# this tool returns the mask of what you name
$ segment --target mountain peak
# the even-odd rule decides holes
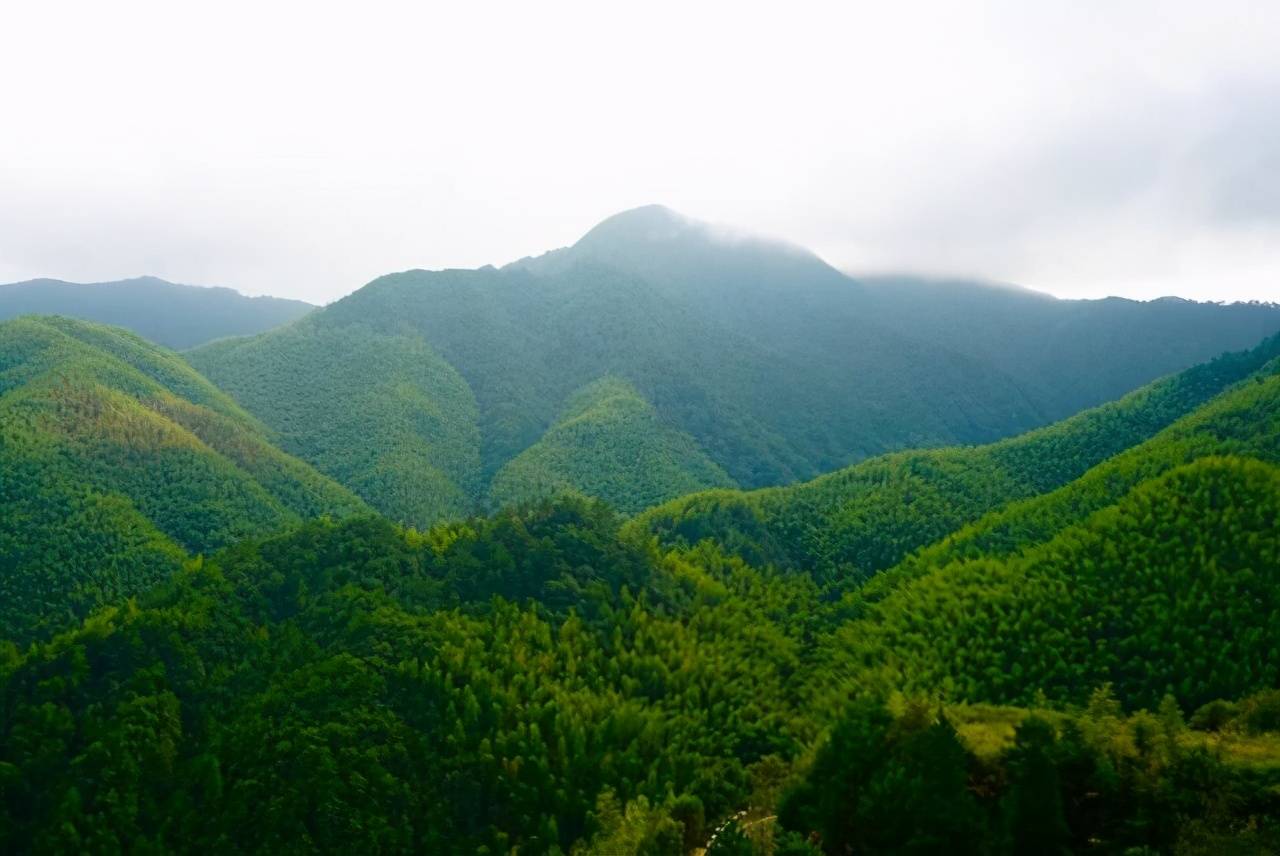
[[[651,204],[627,210],[606,218],[590,230],[578,242],[578,246],[605,243],[650,243],[669,239],[695,228],[697,224],[683,215],[663,205]]]
[[[619,255],[635,260],[637,252],[644,259],[662,244],[666,250],[687,253],[723,253],[727,250],[734,255],[746,254],[758,257],[784,257],[792,261],[799,258],[807,262],[817,261],[824,267],[828,267],[806,248],[745,230],[695,219],[660,204],[651,204],[620,212],[602,221],[584,235],[570,250],[616,260]]]

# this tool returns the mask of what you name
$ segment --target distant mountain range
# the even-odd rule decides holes
[[[801,247],[736,235],[652,205],[610,217],[570,247],[495,269],[412,271],[386,276],[291,325],[250,338],[224,340],[191,351],[192,364],[277,432],[285,449],[315,465],[396,519],[422,524],[511,500],[571,490],[602,497],[622,509],[636,509],[700,486],[756,487],[802,480],[893,449],[988,442],[1060,419],[1225,351],[1247,348],[1280,328],[1280,306],[1127,300],[1068,301],[1009,287],[903,278],[852,279]],[[623,474],[650,467],[603,450],[639,448],[642,437],[663,461],[660,473],[642,483]],[[604,396],[583,414],[576,411],[604,379],[626,394]],[[569,462],[594,459],[589,480]]]
[[[1050,423],[1226,351],[1247,348],[1280,328],[1280,305],[1219,305],[1179,300],[1063,300],[1007,285],[901,276],[851,278],[805,249],[700,223],[658,205],[609,217],[569,247],[497,268],[403,272],[383,277],[319,310],[299,301],[246,297],[227,289],[180,286],[149,277],[87,286],[42,279],[0,287],[0,319],[25,314],[56,314],[125,327],[157,343],[184,350],[194,366],[271,430],[281,446],[396,519],[418,525],[565,491],[599,497],[630,513],[706,487],[754,488],[802,481],[895,449],[986,443]]]
[[[174,284],[151,276],[119,281],[88,284],[72,283],[49,279],[37,279],[0,286],[0,320],[26,314],[56,314],[122,327],[171,348],[184,349],[223,337],[258,333],[296,319],[315,308],[305,302],[272,297],[249,297],[227,288],[211,288]]]

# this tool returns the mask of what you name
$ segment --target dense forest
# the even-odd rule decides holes
[[[658,206],[609,217],[572,246],[496,269],[412,271],[385,276],[296,323],[264,334],[212,343],[188,353],[193,365],[279,435],[283,448],[346,486],[377,510],[404,524],[423,526],[541,494],[549,487],[583,490],[629,512],[708,486],[755,488],[807,480],[886,452],[997,441],[1070,416],[1229,350],[1248,348],[1280,329],[1280,307],[1258,304],[1217,305],[1178,301],[1068,301],[988,284],[853,280],[804,249],[760,239],[732,238]],[[644,453],[669,452],[658,475],[637,480],[634,457],[604,452],[646,424],[655,435]],[[602,383],[626,383],[629,391],[597,401],[588,421],[574,421],[581,399]]]
[[[675,492],[742,481],[625,373],[578,386],[526,447],[504,462],[476,429],[488,405],[448,357],[407,332],[360,326],[368,362],[353,361],[346,384],[371,388],[346,423],[325,422],[325,390],[290,389],[284,367],[271,389],[288,421],[263,425],[172,353],[115,330],[62,320],[25,319],[0,326],[0,485],[7,514],[0,533],[7,642],[0,644],[0,850],[7,852],[399,852],[519,854],[1261,853],[1280,849],[1280,370],[1280,336],[1187,370],[1059,423],[989,445],[887,454],[803,485],[750,492],[711,490],[627,518],[590,494],[609,493],[614,466],[634,512]],[[367,486],[382,474],[409,506],[464,480],[449,520],[417,528],[375,513],[331,479]],[[339,452],[369,430],[366,450],[406,440],[426,424],[420,460],[471,437],[465,468],[405,475]],[[246,373],[282,341],[333,361],[336,332],[314,314],[275,335],[208,348]],[[490,514],[475,499],[490,483],[515,505]],[[379,364],[389,342],[417,359]]]
[[[644,510],[673,495],[682,495],[709,487],[732,485],[732,479],[703,453],[693,438],[662,420],[651,405],[627,382],[613,377],[594,382],[573,397],[556,422],[538,441],[503,466],[495,475],[490,489],[493,505],[505,506],[543,497],[574,493],[590,497],[612,497],[618,510],[627,514]]]
[[[667,543],[693,543],[708,537],[752,562],[803,570],[827,580],[863,580],[904,560],[912,551],[944,538],[967,524],[975,525],[946,541],[946,551],[981,532],[1008,532],[1009,547],[1029,541],[1028,520],[1038,514],[1051,527],[1055,519],[1116,500],[1119,492],[1173,464],[1221,449],[1270,456],[1280,438],[1278,427],[1267,414],[1274,388],[1280,369],[1280,338],[1277,334],[1247,352],[1229,354],[1151,384],[1119,400],[1079,414],[1055,425],[986,446],[908,452],[875,458],[804,484],[751,492],[713,491],[684,497],[640,515],[635,522]],[[1237,384],[1242,385],[1207,408],[1200,406]],[[990,535],[977,546],[979,552],[998,547]],[[1004,517],[978,518],[1009,505]],[[1103,468],[1089,469],[1119,454]]]
[[[121,330],[67,319],[31,317],[0,324],[0,634],[21,640],[103,603],[138,593],[180,567],[188,552],[208,552],[248,536],[278,530],[321,515],[345,516],[367,509],[353,493],[277,448],[273,435],[174,354]]]
[[[310,312],[314,307],[305,302],[273,297],[248,297],[230,289],[179,285],[150,276],[113,282],[84,284],[45,279],[0,285],[0,321],[28,314],[57,315],[122,327],[161,345],[178,349],[194,347],[223,337],[251,335],[288,323]]]

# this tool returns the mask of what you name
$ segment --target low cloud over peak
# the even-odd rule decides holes
[[[390,3],[356,17],[298,4],[262,9],[232,0],[191,30],[162,4],[129,3],[109,11],[86,3],[73,31],[59,12],[27,3],[10,24],[25,36],[0,55],[0,74],[29,82],[5,103],[7,132],[0,143],[0,282],[40,277],[102,281],[145,273],[324,303],[389,270],[481,266],[569,245],[612,212],[672,223],[687,215],[793,241],[841,269],[917,271],[1016,282],[1063,296],[1182,296],[1200,299],[1277,299],[1280,289],[1280,6],[1258,2],[1141,2],[1115,7],[1000,2],[880,8],[804,3],[784,14],[737,5],[656,3],[624,23],[588,2],[481,10]]]

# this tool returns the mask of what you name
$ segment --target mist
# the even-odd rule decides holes
[[[148,275],[324,303],[390,270],[495,265],[568,244],[612,212],[656,201],[694,217],[801,244],[850,273],[908,271],[1014,282],[1065,297],[1177,295],[1202,300],[1280,300],[1280,8],[1268,3],[984,4],[821,4],[651,3],[625,13],[590,3],[470,4],[464,9],[377,2],[354,9],[329,4],[229,2],[198,10],[164,3],[23,4],[9,11],[0,58],[5,130],[0,136],[0,282],[44,276],[86,281]]]

